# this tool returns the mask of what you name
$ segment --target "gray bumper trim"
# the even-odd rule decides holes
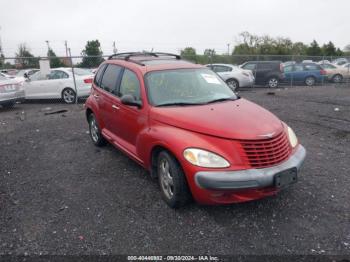
[[[200,171],[195,174],[195,179],[196,183],[200,188],[216,190],[233,190],[255,188],[259,188],[263,187],[272,186],[274,182],[274,176],[280,172],[291,168],[295,168],[300,169],[304,161],[306,154],[305,148],[301,145],[299,145],[295,153],[287,160],[279,165],[267,168],[257,169],[252,169],[233,171]]]

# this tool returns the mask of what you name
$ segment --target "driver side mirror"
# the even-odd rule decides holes
[[[122,104],[128,105],[131,106],[136,106],[137,108],[141,108],[142,106],[142,102],[137,100],[136,100],[134,96],[129,94],[128,94],[121,96],[121,100]]]

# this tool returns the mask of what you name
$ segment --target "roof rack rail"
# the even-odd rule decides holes
[[[123,59],[123,60],[132,62],[141,65],[145,65],[140,61],[138,61],[130,59],[131,57],[142,56],[158,57],[163,56],[170,56],[175,57],[176,60],[180,60],[182,56],[178,55],[169,53],[157,52],[126,52],[124,53],[119,53],[113,54],[107,58],[109,59],[107,60],[116,59]]]

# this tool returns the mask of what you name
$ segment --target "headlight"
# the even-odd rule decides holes
[[[230,166],[229,162],[222,157],[218,155],[204,150],[193,148],[189,148],[185,150],[184,150],[183,154],[186,160],[190,162],[191,164],[202,167],[213,168],[223,168],[228,167]]]
[[[287,128],[288,130],[288,135],[290,143],[293,148],[298,144],[298,140],[293,130],[288,126]]]

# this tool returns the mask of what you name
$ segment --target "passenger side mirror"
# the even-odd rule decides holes
[[[121,96],[121,100],[122,104],[128,105],[131,106],[135,106],[139,108],[143,107],[142,106],[142,102],[141,101],[137,101],[134,97],[133,95],[128,94]]]

